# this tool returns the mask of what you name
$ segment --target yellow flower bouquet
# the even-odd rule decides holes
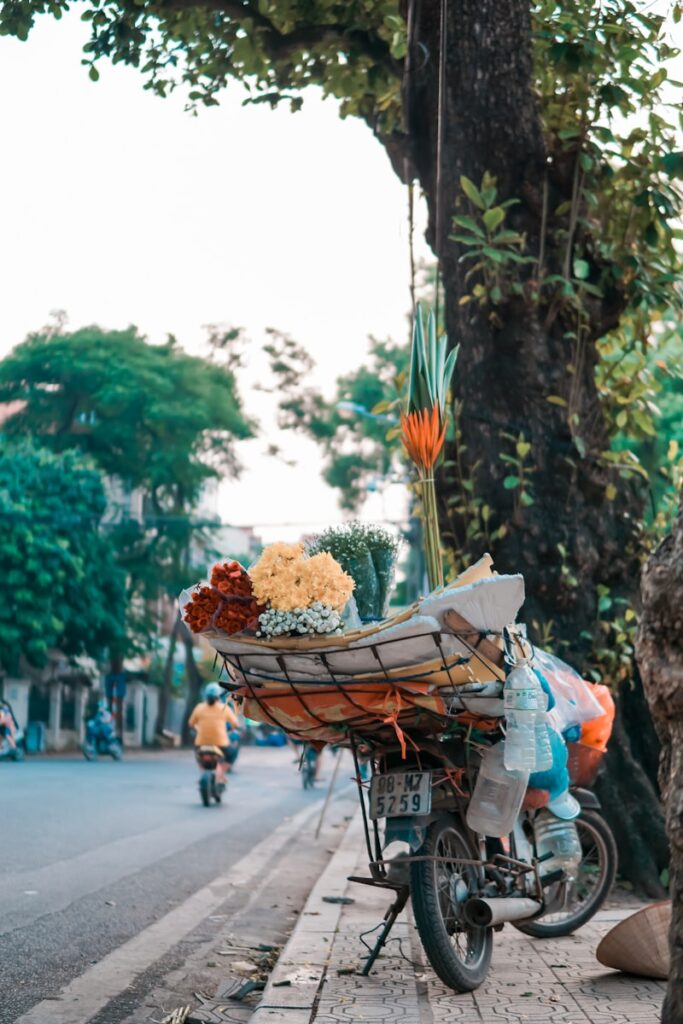
[[[340,633],[342,629],[341,613],[353,593],[354,581],[329,553],[323,552],[307,557],[303,544],[274,543],[266,548],[249,571],[255,597],[259,604],[266,605],[266,610],[259,618],[260,633],[270,636],[315,633]]]

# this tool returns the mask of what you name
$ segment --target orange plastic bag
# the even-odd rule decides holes
[[[581,731],[581,744],[605,752],[612,732],[615,715],[615,705],[609,688],[602,684],[594,684],[591,689],[605,711],[603,715],[583,723]]]

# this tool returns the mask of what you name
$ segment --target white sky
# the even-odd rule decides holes
[[[360,121],[339,119],[334,104],[307,93],[302,113],[240,105],[244,94],[236,84],[224,93],[221,106],[192,117],[184,113],[181,93],[163,101],[143,91],[140,73],[102,63],[100,81],[92,84],[79,60],[87,29],[72,13],[60,22],[42,16],[27,43],[0,36],[0,69],[3,220],[0,238],[0,273],[4,285],[0,316],[0,358],[57,309],[67,310],[71,329],[94,321],[109,329],[134,323],[154,342],[172,331],[189,351],[200,351],[204,324],[219,322],[245,326],[254,345],[244,388],[264,371],[257,353],[268,325],[286,331],[308,348],[318,364],[316,380],[330,391],[335,378],[364,362],[368,335],[405,337],[409,299],[407,197],[380,146]],[[340,518],[336,495],[320,480],[318,451],[312,443],[274,435],[267,399],[247,389],[247,408],[262,418],[265,432],[298,458],[295,470],[260,456],[266,440],[243,444],[241,457],[253,465],[239,483],[223,484],[217,506],[225,522],[275,524],[261,531],[267,538],[298,536],[299,528],[279,529],[277,523],[321,523]],[[397,514],[397,493],[370,499],[365,515]],[[420,227],[416,232],[417,257],[428,256]]]

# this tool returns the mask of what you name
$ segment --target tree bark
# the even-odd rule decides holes
[[[181,614],[179,610],[169,637],[169,644],[160,691],[156,725],[156,735],[161,736],[166,726],[166,720],[167,716],[172,682],[174,657],[178,634],[181,623]]]
[[[182,735],[183,744],[188,744],[191,740],[190,730],[188,720],[192,711],[198,702],[203,681],[194,657],[194,644],[192,635],[185,623],[180,622],[180,636],[185,649],[185,656],[186,678],[188,688]]]
[[[672,900],[672,921],[670,933],[671,969],[662,1015],[662,1024],[679,1024],[683,1019],[683,512],[679,512],[672,531],[646,563],[641,582],[642,611],[637,640],[637,654],[645,692],[657,732],[661,742],[660,783],[665,806],[667,832],[671,849],[670,887]]]
[[[549,227],[549,213],[576,194],[577,154],[546,153],[533,81],[529,0],[453,0],[444,7],[439,0],[414,0],[405,99],[407,137],[413,166],[426,195],[429,213],[428,239],[439,260],[443,282],[446,331],[452,344],[461,344],[454,382],[460,441],[450,445],[438,482],[443,536],[459,557],[491,549],[499,572],[524,572],[527,596],[523,614],[534,637],[548,636],[567,658],[581,665],[597,624],[597,585],[604,584],[616,595],[633,595],[638,572],[636,531],[643,507],[634,486],[620,479],[599,456],[610,444],[595,382],[596,341],[618,315],[619,295],[585,299],[586,315],[577,334],[577,311],[558,300],[557,290],[540,290],[539,281],[549,275],[563,275],[571,264],[575,217]],[[480,215],[461,190],[462,174],[479,186],[486,171],[496,179],[497,203],[514,198],[505,224],[525,237],[525,252],[536,262],[513,265],[517,290],[508,287],[494,304],[465,300],[481,277],[468,274],[473,263],[461,261],[468,250],[450,236],[453,213]],[[618,831],[624,805],[633,809],[628,842],[641,851],[655,844],[646,869],[653,889],[665,839],[655,792],[632,754],[623,712],[616,730],[609,788],[604,788],[607,816]],[[521,503],[519,489],[506,489],[504,481],[513,471],[500,455],[515,456],[519,435],[529,444],[529,505]],[[489,527],[483,532],[473,500],[490,509]],[[638,792],[648,809],[636,815],[632,793]],[[440,48],[443,9],[447,14],[444,49]],[[504,532],[491,543],[490,532],[501,525]],[[632,866],[642,885],[644,872]],[[613,486],[617,498],[607,500]]]

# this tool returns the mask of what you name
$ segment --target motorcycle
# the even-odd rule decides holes
[[[370,863],[370,878],[356,877],[352,880],[395,890],[396,897],[385,918],[384,926],[362,972],[368,974],[400,912],[411,897],[416,927],[429,962],[444,983],[459,993],[471,991],[481,984],[489,971],[494,932],[508,922],[527,934],[539,937],[554,937],[571,934],[598,911],[613,884],[617,863],[616,843],[600,812],[598,797],[586,789],[574,787],[572,791],[581,808],[575,823],[581,858],[568,869],[551,853],[539,851],[539,810],[522,809],[511,834],[498,840],[474,833],[467,825],[466,813],[481,758],[481,748],[465,733],[439,741],[420,736],[405,736],[411,755],[392,743],[374,747],[371,758],[372,774],[367,803],[363,788],[359,785]],[[389,858],[384,851],[398,840],[407,851]],[[543,864],[552,860],[556,866],[546,871]],[[360,778],[358,755],[355,751],[357,773]]]
[[[217,771],[219,763],[224,759],[224,753],[220,747],[205,745],[197,747],[195,752],[197,761],[202,770],[199,780],[199,789],[202,802],[205,807],[209,807],[212,799],[219,805],[226,788],[225,782],[218,780]]]
[[[118,761],[122,759],[123,749],[121,741],[116,735],[112,716],[107,712],[100,711],[86,723],[86,735],[81,747],[82,752],[85,758],[90,761],[95,760],[98,755],[105,756],[111,756],[113,760]]]
[[[9,702],[2,700],[0,704],[0,760],[23,761],[25,756],[25,740],[24,733],[19,725]]]
[[[234,729],[228,733],[230,742],[225,758],[228,770],[232,770],[235,764],[239,754],[242,742],[242,731],[239,729]]]
[[[302,783],[304,790],[314,788],[317,775],[320,753],[312,744],[305,744],[301,757],[300,768]]]

